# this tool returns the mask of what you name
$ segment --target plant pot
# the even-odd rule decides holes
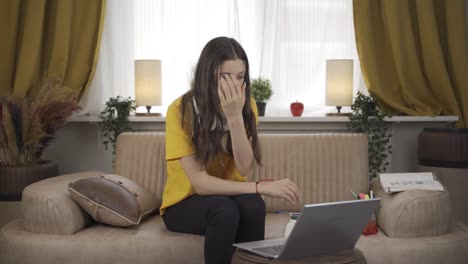
[[[266,102],[256,102],[257,107],[258,111],[258,115],[260,116],[264,116],[265,114],[266,106]]]
[[[39,164],[30,166],[12,167],[0,167],[0,201],[21,201],[23,189],[27,186],[35,182],[51,177],[59,175],[58,169],[58,165],[54,162],[50,161],[45,161]]]

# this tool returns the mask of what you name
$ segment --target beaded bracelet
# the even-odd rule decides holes
[[[257,181],[256,182],[256,193],[258,193],[258,184],[261,182],[273,182],[274,180],[270,178],[266,178],[268,179],[261,179]]]

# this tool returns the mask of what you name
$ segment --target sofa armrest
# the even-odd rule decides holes
[[[79,231],[92,222],[93,220],[72,198],[68,191],[68,184],[80,179],[98,176],[103,173],[97,172],[84,172],[82,173],[69,174],[50,178],[37,182],[26,187],[23,192],[21,205],[22,209],[24,228],[25,230],[36,233],[57,234],[73,234]]]
[[[405,191],[391,194],[385,192],[381,186],[380,179],[377,177],[371,181],[370,188],[374,193],[376,197],[382,198],[379,208],[376,213],[377,222],[381,230],[385,232],[390,237],[398,237],[402,238],[432,236],[440,235],[448,233],[451,219],[451,208],[449,195],[447,189],[442,192],[438,191],[418,190]]]

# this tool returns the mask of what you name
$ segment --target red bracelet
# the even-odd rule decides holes
[[[275,179],[268,178],[266,179],[261,179],[257,181],[256,182],[256,193],[258,193],[258,184],[261,182],[273,182],[274,180]]]

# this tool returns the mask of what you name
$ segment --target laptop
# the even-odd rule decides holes
[[[286,259],[311,256],[337,252],[349,249],[353,249],[362,232],[367,224],[372,214],[377,208],[380,202],[380,198],[363,200],[355,200],[305,205],[289,236],[283,238],[234,244],[234,246],[242,249],[268,258],[277,259]]]

